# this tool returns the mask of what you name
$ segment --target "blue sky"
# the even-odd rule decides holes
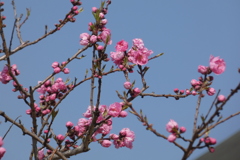
[[[212,85],[216,90],[221,89],[221,94],[226,95],[239,83],[239,74],[237,70],[240,65],[240,36],[239,8],[240,2],[236,0],[216,0],[206,1],[178,0],[166,1],[162,0],[154,1],[121,0],[117,2],[113,0],[106,17],[108,21],[107,27],[112,31],[113,44],[108,47],[107,52],[114,51],[115,43],[123,39],[131,44],[133,38],[142,38],[147,48],[154,51],[154,55],[164,52],[164,55],[148,63],[150,69],[145,78],[150,87],[146,92],[154,92],[160,94],[173,94],[173,88],[185,89],[190,87],[190,81],[201,76],[197,71],[198,65],[208,65],[210,55],[219,56],[225,60],[227,65],[226,71],[221,75],[214,75],[214,80]],[[13,64],[17,64],[21,74],[18,78],[25,87],[33,86],[52,73],[51,63],[55,61],[63,62],[81,48],[79,44],[79,34],[87,32],[88,22],[94,21],[90,8],[100,6],[100,0],[83,1],[84,12],[77,16],[77,22],[68,24],[58,32],[37,44],[20,51],[11,57]],[[113,122],[113,129],[111,133],[117,133],[123,128],[129,128],[135,132],[136,136],[133,149],[124,148],[116,149],[112,146],[106,149],[95,143],[91,143],[89,152],[72,157],[73,160],[80,159],[91,159],[95,158],[102,159],[108,158],[118,160],[123,159],[127,160],[138,159],[180,159],[183,153],[172,144],[163,139],[157,137],[143,127],[136,117],[130,114],[126,119],[115,118]],[[179,125],[187,127],[187,132],[183,135],[187,138],[191,137],[195,107],[197,98],[192,96],[188,98],[177,101],[173,99],[159,98],[137,98],[132,104],[138,110],[142,109],[148,117],[149,122],[153,124],[155,129],[164,135],[168,136],[165,126],[170,119],[177,121]],[[23,39],[33,41],[44,34],[44,26],[48,25],[48,29],[54,29],[54,24],[64,17],[72,5],[68,0],[62,1],[54,0],[48,1],[22,0],[15,2],[17,7],[18,15],[26,13],[25,8],[31,8],[31,16],[22,29]],[[89,104],[89,94],[90,82],[86,83],[74,90],[72,94],[60,105],[60,111],[54,126],[54,133],[61,134],[66,132],[65,123],[71,121],[76,124],[78,120],[86,110]],[[24,111],[28,108],[23,101],[16,98],[18,94],[11,91],[12,84],[0,85],[1,109],[14,119],[21,114],[21,122],[29,129],[31,121]],[[4,146],[7,150],[4,159],[28,159],[31,146],[30,138],[22,135],[21,131],[14,126],[6,138]],[[109,105],[119,100],[114,90],[123,91],[122,85],[125,81],[122,73],[117,73],[103,78],[103,91],[101,104]],[[84,54],[86,58],[75,61],[69,65],[71,73],[67,75],[60,74],[56,77],[69,78],[73,81],[76,76],[80,81],[84,76],[85,70],[90,67],[91,50],[87,50]],[[240,117],[236,117],[219,126],[210,132],[210,136],[216,138],[219,143],[240,129],[239,125]],[[10,1],[5,1],[3,14],[8,18],[4,21],[8,26],[4,29],[7,42],[9,44],[13,21],[13,12]],[[231,99],[223,112],[224,117],[239,111],[239,93]],[[206,113],[214,97],[207,96],[203,100],[199,115]],[[11,123],[4,123],[4,119],[0,117],[0,136],[3,136]],[[135,73],[130,75],[131,82],[136,80],[136,86],[141,87],[140,77],[136,73],[136,68]],[[196,150],[189,159],[193,159],[204,153],[208,149]],[[15,35],[12,48],[18,47],[19,43]],[[0,61],[0,69],[6,62]],[[177,140],[181,145],[186,146],[181,140]],[[109,61],[108,68],[114,64]]]

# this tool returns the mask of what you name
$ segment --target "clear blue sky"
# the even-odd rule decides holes
[[[173,88],[185,89],[190,87],[190,81],[201,76],[197,71],[198,65],[208,65],[210,55],[219,56],[225,60],[227,65],[226,71],[221,75],[216,76],[212,86],[216,89],[221,89],[221,94],[227,95],[239,82],[239,75],[236,70],[240,65],[240,32],[239,11],[240,1],[236,0],[203,0],[199,1],[185,0],[157,1],[113,0],[106,17],[108,21],[107,27],[112,31],[113,44],[107,48],[107,52],[113,51],[116,43],[123,39],[131,44],[133,38],[142,38],[147,48],[153,50],[155,54],[165,52],[163,56],[149,63],[150,69],[146,76],[147,83],[150,87],[146,92],[153,92],[161,94],[173,93]],[[84,12],[77,16],[77,21],[69,24],[53,35],[34,46],[30,46],[11,57],[13,63],[18,65],[21,75],[17,77],[25,87],[33,86],[53,72],[50,64],[55,61],[63,62],[81,48],[79,44],[79,33],[88,32],[87,24],[94,21],[91,12],[91,6],[99,7],[101,0],[83,1]],[[136,133],[133,150],[126,148],[115,149],[113,145],[109,148],[104,148],[95,142],[90,145],[91,150],[86,153],[72,157],[72,160],[83,159],[100,159],[128,160],[137,159],[141,160],[150,159],[176,160],[181,158],[183,152],[167,141],[157,137],[143,127],[136,117],[129,115],[126,119],[114,118],[113,123],[113,129],[111,133],[117,133],[123,128],[128,127]],[[188,129],[184,136],[189,139],[192,132],[193,120],[197,97],[191,97],[177,101],[173,99],[157,98],[138,98],[132,103],[137,110],[141,109],[148,117],[149,122],[154,124],[154,128],[162,134],[168,135],[165,126],[169,119],[173,119],[178,122],[180,126],[184,126]],[[43,35],[45,24],[50,29],[54,29],[54,24],[64,17],[71,7],[69,0],[62,1],[56,0],[35,1],[31,0],[16,1],[18,15],[25,13],[25,8],[31,8],[31,16],[22,29],[22,36],[24,40],[34,40]],[[60,106],[60,112],[54,125],[54,133],[59,134],[64,134],[66,130],[65,123],[71,121],[76,124],[78,120],[89,105],[89,92],[90,84],[87,82],[75,90]],[[29,129],[31,121],[24,111],[28,108],[22,100],[15,99],[18,94],[11,91],[12,84],[0,85],[0,97],[1,101],[0,110],[4,111],[14,119],[21,114],[21,122]],[[30,138],[22,135],[21,131],[14,126],[6,138],[4,146],[7,150],[6,154],[3,159],[28,159],[31,146]],[[120,73],[103,77],[103,93],[101,103],[108,105],[119,100],[114,90],[123,91],[124,76]],[[240,129],[239,124],[240,116],[228,121],[211,131],[210,136],[216,138],[219,143]],[[91,49],[83,53],[88,56],[82,60],[75,61],[68,66],[71,72],[68,76],[59,73],[58,77],[74,79],[76,76],[80,81],[84,76],[85,69],[90,68]],[[13,21],[13,12],[10,0],[6,0],[3,14],[8,17],[5,21],[8,27],[4,30],[9,43]],[[224,117],[239,111],[240,98],[237,93],[222,112]],[[202,103],[200,114],[206,113],[214,97],[207,96]],[[0,117],[0,136],[3,136],[11,123],[4,123],[4,119]],[[130,75],[131,81],[136,80],[136,86],[141,86],[140,78],[136,73]],[[196,151],[189,159],[193,159],[208,150],[206,149]],[[13,49],[20,44],[15,35]],[[6,62],[0,61],[0,69]],[[186,146],[180,139],[176,141]],[[108,68],[114,63],[109,62]]]

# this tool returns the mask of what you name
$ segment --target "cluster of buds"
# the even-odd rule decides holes
[[[130,90],[128,91],[132,97],[135,97],[141,93],[141,90],[138,88],[133,88],[133,84],[130,83],[132,82],[126,81],[123,86],[125,87],[123,88]]]
[[[186,128],[184,127],[180,127],[179,129],[177,122],[175,122],[175,121],[171,119],[166,125],[166,130],[170,133],[172,133],[168,136],[167,140],[170,142],[174,142],[179,135],[185,132],[186,132]]]
[[[10,74],[9,71],[8,66],[4,66],[4,67],[2,71],[1,73],[0,71],[0,80],[3,84],[7,84],[8,83],[13,79]],[[11,72],[14,76],[18,76],[20,73],[21,72],[17,69],[17,65],[15,64],[13,64],[11,68]]]
[[[4,4],[4,2],[0,2],[0,12],[3,12],[4,10],[5,9],[1,8]],[[1,21],[5,20],[6,18],[6,16],[1,16]],[[1,27],[3,28],[7,27],[5,26],[7,25],[2,23]]]
[[[38,106],[35,102],[34,104],[34,108],[36,116],[37,117],[39,117],[43,115],[49,114],[51,112],[51,108],[47,109],[49,108],[45,108],[43,109],[39,107]],[[32,113],[32,109],[28,109],[27,111],[26,109],[26,114],[31,115]]]
[[[208,147],[209,151],[209,152],[213,153],[215,150],[215,148],[210,145],[215,145],[217,142],[215,138],[209,137],[203,137],[205,138],[201,138],[200,141],[200,142],[204,142],[207,147]]]
[[[66,82],[63,82],[62,78],[58,78],[56,81],[52,80],[52,81],[49,80],[42,84],[40,88],[36,90],[42,95],[39,96],[40,102],[41,105],[46,107],[50,106],[54,106],[56,104],[56,100],[59,99],[61,99],[67,91],[73,87],[71,84],[67,85]]]
[[[70,70],[68,68],[64,68],[66,64],[66,62],[62,62],[61,65],[57,62],[53,62],[52,65],[53,70],[54,68],[54,73],[60,73],[61,71],[65,74],[71,73],[70,72]],[[62,68],[64,69],[61,69]]]
[[[3,140],[1,136],[0,138],[0,159],[3,157],[6,151],[6,149],[2,147],[4,143],[3,144]]]

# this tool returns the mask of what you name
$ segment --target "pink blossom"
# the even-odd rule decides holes
[[[5,65],[3,69],[1,73],[0,71],[0,80],[3,84],[7,84],[8,82],[12,80],[12,78],[9,73],[7,65],[6,67]],[[20,72],[21,71],[17,70],[17,66],[15,63],[13,66],[12,64],[11,70],[12,74],[16,76],[20,74]]]
[[[91,107],[92,108],[90,105],[85,113],[83,113],[84,118],[85,117],[88,118],[92,117]],[[95,107],[93,107],[94,109],[95,111]]]
[[[81,38],[80,43],[80,44],[85,46],[88,45],[90,36],[88,33],[84,33],[80,34],[80,40]]]
[[[129,137],[133,139],[135,139],[135,135],[133,131],[132,131],[128,128],[123,128],[120,132],[121,137],[122,136]]]
[[[185,93],[186,91],[186,95],[191,95],[191,94],[190,90],[186,89]]]
[[[111,141],[107,140],[103,140],[101,144],[103,147],[110,147],[112,143]]]
[[[54,93],[50,95],[49,98],[51,100],[55,100],[56,98],[56,93]]]
[[[220,102],[224,102],[226,99],[224,95],[219,95],[218,98],[219,103]]]
[[[221,74],[225,71],[226,67],[226,64],[224,60],[222,59],[219,58],[221,57],[215,57],[211,55],[210,58],[210,68],[212,71],[213,72],[216,74]]]
[[[215,90],[214,88],[210,88],[207,90],[207,94],[210,96],[214,95],[216,91]]]
[[[0,147],[0,159],[3,157],[6,151],[6,149],[2,147]]]
[[[1,148],[4,143],[2,137],[0,137],[0,146]]]
[[[129,137],[125,137],[124,139],[124,143],[126,147],[132,149],[133,147],[132,142],[135,140]]]
[[[108,133],[110,132],[112,128],[111,124],[110,126],[106,124],[103,124],[98,130],[98,132],[104,135],[110,134]]]
[[[44,153],[44,149],[42,149],[38,151],[38,155],[37,156],[39,160],[43,160],[44,156],[45,158]]]
[[[141,91],[139,88],[134,88],[133,91],[133,97],[135,97],[142,92]]]
[[[169,119],[171,120],[167,123],[166,127],[166,130],[171,133],[176,133],[174,132],[178,129],[178,125],[177,122],[173,121],[175,120]]]
[[[101,32],[99,36],[100,36],[101,40],[106,44],[107,42],[108,45],[112,44],[111,36],[111,32],[110,29],[104,28],[102,32]]]
[[[56,135],[57,140],[62,141],[66,138],[62,135],[60,133],[57,137]]]
[[[100,14],[99,12],[99,16],[102,20],[104,18],[104,14],[101,12]]]
[[[144,48],[144,44],[142,39],[135,38],[137,39],[133,39],[133,45],[139,49],[143,49]]]
[[[111,52],[110,55],[113,61],[118,61],[123,59],[124,57],[124,52],[118,51],[114,52]]]
[[[128,48],[128,43],[126,41],[122,40],[116,43],[118,44],[115,46],[116,50],[117,51],[121,52],[125,52]]]
[[[128,61],[138,65],[143,65],[147,64],[148,60],[148,56],[150,56],[153,52],[153,51],[146,49],[148,48],[143,48],[142,50],[138,49],[134,50],[136,49],[130,49],[128,53]]]
[[[116,102],[112,104],[109,106],[108,113],[108,115],[115,117],[118,117],[120,113],[122,110],[122,105],[120,103]]]
[[[90,38],[90,42],[93,43],[97,42],[97,36],[96,35],[92,35]]]
[[[176,139],[177,138],[175,134],[170,134],[167,139],[169,142],[174,142]]]
[[[201,65],[199,65],[198,68],[198,72],[202,74],[207,74],[208,72],[208,67]]]

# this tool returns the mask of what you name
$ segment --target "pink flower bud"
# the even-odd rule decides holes
[[[62,135],[60,133],[57,137],[56,135],[57,140],[62,141],[66,138]]]
[[[69,74],[70,72],[70,70],[68,68],[64,68],[63,70],[64,74]]]
[[[210,88],[207,90],[207,94],[210,96],[214,95],[216,91],[215,90],[214,88]]]
[[[212,153],[215,152],[215,149],[216,148],[212,147],[207,148],[210,150],[208,151]]]
[[[176,135],[172,134],[170,134],[167,139],[169,142],[174,142],[176,139],[177,138]]]
[[[186,89],[185,93],[186,91],[186,95],[191,95],[191,94],[190,90]]]
[[[180,133],[182,133],[186,132],[186,128],[184,127],[180,127]]]
[[[198,72],[202,74],[207,74],[208,70],[208,67],[200,65],[198,67]]]
[[[92,35],[90,38],[90,42],[93,43],[97,42],[97,36],[96,35]]]
[[[69,121],[66,123],[66,127],[68,128],[72,128],[73,127],[73,123]]]
[[[32,111],[30,110],[32,109],[28,109],[27,111],[26,109],[26,114],[30,115]]]
[[[180,93],[181,95],[184,94],[185,91],[184,90],[180,90]]]
[[[2,147],[3,143],[4,145],[2,137],[0,137],[0,147]]]
[[[101,12],[99,15],[99,16],[102,20],[104,18],[104,14]]]
[[[103,25],[106,25],[108,21],[106,20],[108,19],[102,19],[101,22]]]
[[[103,50],[105,48],[103,46],[99,45],[97,48],[97,50]]]
[[[50,130],[44,130],[44,132],[46,135],[49,131]]]
[[[59,66],[59,63],[57,62],[53,62],[52,64],[52,68],[55,68]]]
[[[107,140],[103,140],[101,144],[103,147],[110,147],[112,143],[111,141]]]
[[[78,7],[77,6],[73,6],[72,9],[74,11],[78,9]]]
[[[217,143],[216,139],[211,137],[209,137],[210,144],[213,145]]]
[[[127,81],[127,82],[124,83],[124,88],[127,89],[131,89],[131,85],[133,85],[131,83]]]
[[[134,88],[133,91],[135,94],[138,94],[142,91],[138,88]]]
[[[198,94],[197,93],[196,91],[192,91],[192,95],[194,96]]]
[[[3,157],[6,151],[6,149],[2,147],[0,147],[0,159]]]
[[[121,111],[119,115],[119,117],[126,117],[128,113],[125,111]]]
[[[206,139],[202,138],[201,137],[200,142],[204,142],[204,140]]]
[[[94,7],[92,7],[92,12],[96,13],[97,12],[98,8]]]
[[[177,89],[176,87],[174,90],[175,93],[178,93],[179,91],[178,87]]]
[[[56,98],[56,93],[54,93],[50,95],[49,98],[51,100],[55,100]]]
[[[226,99],[224,95],[219,95],[218,98],[219,103],[220,102],[224,102]]]
[[[199,84],[197,80],[196,79],[192,79],[191,81],[191,85],[194,86],[198,85]]]
[[[54,73],[58,73],[62,70],[58,67],[54,68]]]

